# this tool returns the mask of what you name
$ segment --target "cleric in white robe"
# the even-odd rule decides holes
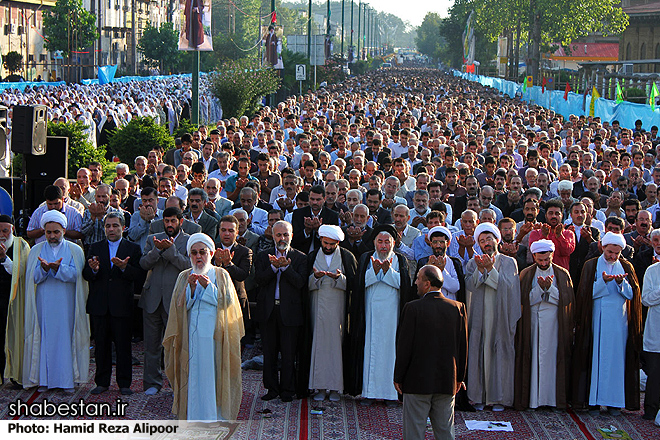
[[[223,268],[214,267],[211,263],[215,247],[213,240],[206,234],[197,233],[190,236],[186,246],[193,267],[180,273],[174,288],[164,340],[166,373],[174,391],[173,412],[181,419],[205,421],[235,420],[238,414],[242,393],[240,341],[244,334],[243,319],[239,301],[231,278]]]
[[[518,323],[516,338],[516,365],[514,405],[516,409],[537,408],[543,406],[566,408],[569,385],[573,331],[574,292],[569,272],[562,267],[552,263],[555,246],[552,241],[542,239],[533,243],[530,248],[535,263],[522,271],[520,277],[522,316]]]
[[[88,291],[88,283],[82,279],[82,271],[85,263],[84,254],[81,248],[75,244],[63,239],[67,224],[66,218],[60,211],[50,210],[41,217],[41,226],[45,231],[46,240],[34,246],[29,253],[26,274],[26,282],[25,337],[23,371],[23,387],[28,388],[39,385],[41,391],[57,387],[72,392],[75,384],[87,382],[89,373],[89,351],[90,337],[88,316],[85,308]]]

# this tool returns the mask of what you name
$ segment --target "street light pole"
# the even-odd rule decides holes
[[[357,36],[357,49],[358,59],[361,59],[361,55],[360,44],[361,36],[360,32],[361,26],[361,17],[362,5],[361,0],[360,1],[358,8],[358,15]]]
[[[342,8],[342,12],[341,16],[342,24],[341,45],[341,55],[343,59],[344,51],[344,47],[345,27],[345,0],[341,1]]]
[[[308,35],[307,53],[308,59],[311,63],[311,44],[312,14],[312,0],[309,0],[308,5],[308,27],[307,31]]]
[[[354,0],[351,0],[351,12],[350,17],[351,15],[350,22],[350,26],[351,30],[350,35],[350,49],[348,50],[352,50],[353,46],[353,38],[354,30],[353,26],[354,22],[353,20],[354,14]]]

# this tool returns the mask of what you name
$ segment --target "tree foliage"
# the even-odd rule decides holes
[[[46,38],[44,40],[46,48],[50,51],[61,51],[66,55],[70,55],[72,51],[80,51],[92,45],[94,41],[98,38],[98,33],[96,23],[96,15],[89,12],[83,7],[82,0],[57,0],[56,4],[51,8],[50,14],[45,13],[43,21],[44,34]]]
[[[211,91],[220,101],[225,118],[234,117],[239,117],[257,110],[261,98],[278,90],[281,80],[277,72],[273,68],[261,66],[259,61],[247,58],[234,61],[227,61],[211,76]]]
[[[162,73],[170,72],[178,70],[179,58],[178,42],[179,38],[178,31],[175,30],[173,23],[163,22],[158,29],[150,24],[145,28],[137,46],[138,51],[144,56],[145,63],[150,67],[158,67]]]
[[[23,55],[15,51],[9,51],[3,58],[3,64],[6,69],[12,74],[20,70],[21,70],[23,62]]]
[[[134,117],[124,126],[115,130],[109,142],[109,148],[115,156],[119,157],[122,162],[132,164],[137,156],[142,155],[146,157],[149,151],[155,148],[160,148],[164,151],[174,147],[174,140],[166,127],[156,123],[153,117]]]
[[[437,13],[430,12],[426,14],[421,24],[417,29],[417,35],[415,38],[415,43],[419,52],[433,59],[438,59],[440,56],[442,41],[440,30],[442,21],[440,17]]]
[[[69,138],[68,153],[68,173],[70,177],[75,176],[79,168],[88,166],[91,161],[97,161],[103,164],[107,163],[105,156],[106,151],[104,146],[95,147],[89,140],[85,129],[88,127],[81,121],[77,121],[73,123],[56,122],[48,121],[47,136],[61,136]]]

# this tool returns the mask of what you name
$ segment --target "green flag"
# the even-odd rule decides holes
[[[624,101],[623,91],[617,78],[616,83],[616,96],[615,103],[618,104]]]
[[[653,112],[655,109],[656,99],[660,94],[660,93],[655,82],[653,82],[649,98],[649,103],[651,106]]]
[[[522,89],[522,93],[525,93],[527,89],[527,79],[525,78],[524,77]]]

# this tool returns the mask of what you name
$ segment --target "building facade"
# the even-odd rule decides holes
[[[653,59],[660,59],[660,1],[646,0],[622,0],[622,9],[629,15],[629,24],[620,38],[619,55],[619,61]],[[634,72],[645,73],[660,72],[660,66],[656,65],[646,65],[642,64],[634,66]]]

